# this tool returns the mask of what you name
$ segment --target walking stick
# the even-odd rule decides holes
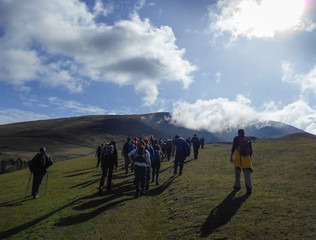
[[[46,181],[45,194],[44,194],[46,197],[47,187],[48,179],[48,175],[49,171],[47,169],[47,176]]]
[[[30,174],[28,183],[27,188],[25,195],[25,198],[23,199],[26,199],[28,191],[31,178],[32,174],[32,171]]]

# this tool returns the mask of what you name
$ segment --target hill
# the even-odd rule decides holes
[[[138,199],[134,199],[133,173],[125,174],[123,168],[123,158],[119,155],[119,170],[113,174],[113,192],[98,196],[97,189],[101,172],[95,165],[95,158],[92,156],[55,163],[50,169],[46,196],[45,191],[46,178],[42,186],[39,199],[24,198],[28,180],[30,175],[27,169],[0,176],[0,239],[127,239],[192,239],[253,239],[257,240],[276,239],[316,239],[316,193],[314,189],[316,181],[315,140],[297,140],[294,145],[293,141],[278,140],[274,142],[254,142],[253,150],[254,171],[252,175],[253,185],[253,195],[247,195],[244,185],[239,192],[232,191],[234,180],[233,166],[228,161],[231,145],[218,143],[208,145],[200,151],[198,160],[193,160],[192,156],[187,158],[182,176],[174,175],[172,166],[174,158],[163,162],[160,173],[160,185],[151,184],[146,195]]]
[[[237,129],[231,129],[225,132],[217,133],[211,133],[205,130],[193,130],[174,125],[170,123],[171,114],[164,112],[139,115],[113,115],[85,116],[37,121],[0,125],[0,161],[20,158],[25,161],[30,160],[38,150],[40,146],[45,146],[55,161],[60,161],[74,158],[94,153],[97,146],[102,143],[107,142],[113,139],[117,140],[120,149],[127,137],[148,137],[153,134],[156,138],[165,138],[173,137],[177,134],[184,137],[192,137],[194,133],[204,137],[207,143],[212,143],[230,141],[236,135]],[[279,137],[295,133],[302,133],[303,131],[285,124],[274,122],[258,122],[245,128],[247,135],[259,138]]]

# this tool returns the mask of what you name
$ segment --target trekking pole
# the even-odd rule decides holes
[[[47,169],[47,176],[46,181],[45,194],[44,195],[46,196],[47,189],[48,177],[49,171]]]
[[[26,199],[28,191],[31,178],[32,174],[32,171],[30,174],[28,183],[27,188],[25,195],[25,198],[23,199]]]

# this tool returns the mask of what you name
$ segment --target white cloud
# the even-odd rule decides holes
[[[271,120],[289,124],[303,130],[316,134],[316,112],[308,103],[303,100],[299,100],[288,105],[284,106],[277,106],[274,102],[270,102],[264,105],[264,109],[260,111],[253,107],[250,100],[239,94],[234,102],[224,98],[220,98],[208,100],[198,100],[194,103],[191,104],[183,101],[177,102],[174,106],[172,117],[172,123],[176,125],[196,130],[205,130],[211,132],[224,132],[233,128],[245,127],[249,124],[259,121],[267,121]]]
[[[13,109],[10,109],[0,110],[0,124],[5,124],[19,122],[31,121],[38,120],[42,120],[50,118],[50,116],[43,114],[33,113],[35,112],[24,111],[11,108]]]
[[[210,26],[212,31],[213,31],[220,35],[224,32],[227,32],[231,34],[231,42],[240,37],[253,38],[273,38],[279,31],[290,30],[311,31],[316,28],[316,24],[312,22],[308,15],[304,13],[305,0],[263,0],[259,1],[255,0],[219,0],[214,8],[210,8],[209,11],[211,22]]]
[[[97,107],[80,103],[76,101],[71,100],[69,101],[65,100],[55,97],[51,97],[47,100],[49,100],[49,104],[57,106],[60,109],[65,111],[82,115],[103,115],[108,113],[108,111],[104,109]]]
[[[188,88],[193,81],[191,74],[197,69],[188,60],[184,59],[185,49],[179,49],[175,43],[176,39],[171,28],[167,26],[156,27],[152,26],[148,19],[141,20],[135,12],[129,20],[118,20],[111,26],[97,21],[96,17],[100,15],[106,16],[112,11],[111,5],[104,7],[101,1],[97,1],[94,10],[90,12],[86,5],[78,0],[71,0],[67,1],[59,0],[54,1],[17,0],[15,1],[0,1],[0,27],[6,32],[0,41],[0,52],[2,56],[0,68],[0,80],[22,85],[29,81],[39,81],[49,86],[63,86],[71,92],[81,92],[90,81],[112,82],[122,85],[133,85],[136,91],[142,93],[147,104],[152,104],[158,98],[158,87],[162,81],[177,81],[183,84],[183,88]],[[149,89],[142,86],[147,85],[148,81],[152,81],[153,86]],[[139,1],[137,7],[141,7],[145,2]],[[151,101],[146,101],[151,97]],[[19,71],[15,71],[18,67]]]
[[[292,84],[296,85],[301,91],[301,93],[307,93],[312,92],[316,97],[316,65],[306,74],[296,74],[292,68],[291,69],[291,64],[288,62],[284,61],[282,64],[282,70],[283,72],[282,81]]]
[[[221,72],[216,72],[215,76],[214,74],[215,78],[215,81],[218,85],[220,83],[222,79],[222,75]]]

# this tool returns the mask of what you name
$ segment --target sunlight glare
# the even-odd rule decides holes
[[[240,12],[235,16],[238,20],[238,28],[243,32],[247,31],[246,29],[252,33],[249,34],[253,36],[266,37],[273,37],[276,31],[282,31],[294,28],[300,24],[301,18],[304,10],[305,4],[305,0],[265,0],[257,1],[253,0],[247,1],[242,1],[239,6]]]

